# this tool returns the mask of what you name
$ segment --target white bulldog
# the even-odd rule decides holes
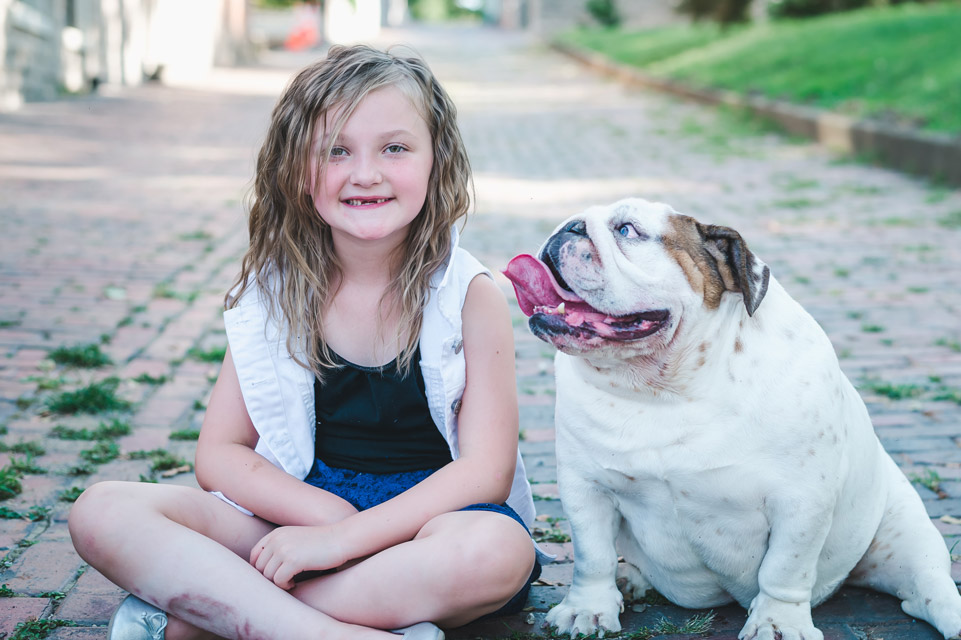
[[[811,608],[831,596],[844,581],[897,595],[906,613],[930,622],[948,639],[961,634],[961,597],[951,577],[949,552],[912,486],[878,442],[862,399],[840,369],[831,344],[815,320],[781,287],[733,229],[702,224],[664,204],[632,199],[592,208],[563,222],[540,250],[539,258],[516,256],[506,268],[534,335],[556,346],[556,447],[560,496],[572,528],[575,560],[573,584],[565,599],[548,613],[547,622],[570,636],[619,631],[624,596],[636,599],[652,587],[678,605],[704,609],[735,601],[749,610],[741,640],[821,640],[824,636],[812,623]]]

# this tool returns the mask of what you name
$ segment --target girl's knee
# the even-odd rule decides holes
[[[127,487],[130,483],[115,481],[107,481],[98,483],[86,489],[72,506],[68,518],[68,527],[75,547],[85,560],[100,546],[108,544],[109,533],[117,528],[121,523],[116,522],[116,515],[123,512],[129,491]]]
[[[464,530],[457,534],[456,553],[459,557],[456,563],[448,566],[462,566],[470,578],[469,582],[475,587],[487,592],[490,600],[509,599],[522,587],[530,576],[535,560],[534,548],[529,535],[522,525],[505,516],[491,513],[482,513]],[[462,573],[457,579],[464,578]]]

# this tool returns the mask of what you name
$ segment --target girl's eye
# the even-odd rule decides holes
[[[339,147],[333,147],[330,152],[330,157],[335,158],[339,157],[343,157],[347,155],[346,149]]]
[[[396,154],[405,151],[405,147],[399,144],[393,144],[386,147],[385,151],[390,154]]]
[[[625,238],[637,238],[641,235],[634,226],[633,224],[629,223],[624,223],[616,228],[617,233],[621,236]]]

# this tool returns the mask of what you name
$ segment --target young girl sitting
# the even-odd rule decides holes
[[[518,612],[539,569],[528,529],[535,511],[517,446],[518,424],[512,331],[506,300],[483,266],[458,246],[454,223],[466,215],[470,198],[470,170],[450,99],[423,61],[360,47],[333,47],[326,59],[299,72],[278,101],[259,159],[249,221],[250,245],[224,315],[229,347],[208,405],[196,453],[196,478],[204,491],[177,486],[120,482],[102,482],[85,491],[70,513],[70,532],[80,556],[131,594],[113,616],[108,633],[110,640],[206,638],[349,639],[444,638],[437,626],[456,627],[493,612]]]

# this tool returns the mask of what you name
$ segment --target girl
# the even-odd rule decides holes
[[[80,556],[131,594],[112,617],[110,640],[205,638],[397,638],[444,638],[437,626],[458,626],[495,611],[518,611],[539,568],[526,524],[533,520],[533,501],[519,454],[512,329],[505,299],[487,271],[458,245],[455,224],[469,207],[470,168],[450,100],[423,61],[358,46],[333,48],[326,59],[299,72],[280,99],[259,157],[249,221],[250,244],[224,316],[230,346],[208,404],[196,455],[196,478],[205,492],[185,487],[118,482],[98,484],[85,491],[70,514],[70,532]]]

